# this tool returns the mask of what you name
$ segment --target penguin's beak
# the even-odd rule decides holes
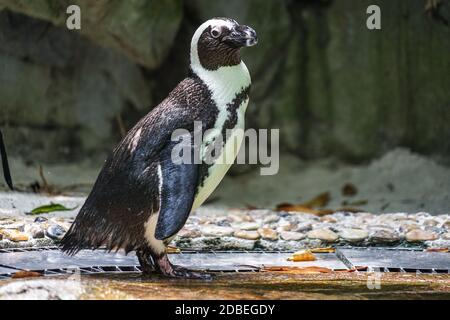
[[[243,47],[248,47],[256,45],[258,41],[258,38],[255,30],[248,26],[243,25],[239,25],[234,27],[232,31],[228,36],[224,37],[223,41],[233,46],[238,48]]]

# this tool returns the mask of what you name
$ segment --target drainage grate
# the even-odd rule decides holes
[[[424,252],[415,248],[370,248],[338,247],[335,253],[322,253],[316,254],[317,260],[308,262],[291,262],[286,259],[293,251],[208,251],[184,250],[177,254],[171,254],[170,260],[175,264],[192,268],[215,272],[258,272],[263,267],[277,266],[288,267],[298,267],[317,266],[337,270],[355,269],[359,272],[371,272],[376,271],[385,272],[444,274],[450,273],[450,253]],[[83,274],[116,273],[140,273],[140,268],[135,254],[110,253],[100,249],[95,251],[83,250],[75,256],[71,257],[64,254],[56,247],[42,247],[40,248],[22,248],[0,249],[0,279],[6,279],[19,270],[28,270],[40,272],[45,275],[56,275],[71,274],[76,270]]]
[[[336,256],[349,268],[355,268],[361,271],[374,272],[372,271],[385,272],[392,272],[426,274],[450,274],[450,254],[443,252],[427,252],[413,248],[392,249],[392,248],[345,248],[336,248]],[[360,267],[368,267],[365,269],[360,269]]]

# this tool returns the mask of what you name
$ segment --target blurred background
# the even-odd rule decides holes
[[[274,176],[260,176],[256,166],[236,166],[209,201],[218,205],[242,207],[273,208],[283,203],[294,205],[316,198],[325,200],[320,206],[336,210],[343,207],[378,212],[409,211],[450,212],[450,5],[448,0],[247,0],[208,1],[204,0],[70,0],[0,0],[0,125],[8,151],[13,179],[22,191],[85,194],[93,183],[105,158],[126,131],[164,98],[187,73],[191,35],[200,24],[211,17],[226,16],[253,27],[260,38],[259,46],[243,51],[243,59],[251,72],[253,84],[247,116],[247,128],[280,128],[280,173]],[[381,30],[368,31],[366,9],[372,3],[381,7]],[[81,30],[68,30],[66,9],[71,3],[81,6]],[[7,189],[1,180],[0,188]]]

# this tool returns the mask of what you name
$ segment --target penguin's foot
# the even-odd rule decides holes
[[[150,254],[147,254],[142,251],[137,251],[136,254],[141,267],[142,273],[146,275],[154,273],[156,270],[155,266],[153,262],[153,259]]]
[[[162,274],[167,277],[176,278],[192,279],[211,280],[213,278],[211,274],[204,272],[191,270],[180,266],[172,265],[168,259],[167,255],[164,255],[156,260],[156,264],[158,271]]]

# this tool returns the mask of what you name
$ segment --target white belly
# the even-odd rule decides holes
[[[208,172],[208,177],[203,182],[203,184],[200,188],[194,201],[191,211],[196,210],[211,194],[216,188],[224,177],[236,158],[242,143],[245,124],[244,121],[244,115],[248,100],[245,100],[238,110],[238,120],[233,132],[228,139],[219,156],[214,163],[214,164],[209,167]]]

